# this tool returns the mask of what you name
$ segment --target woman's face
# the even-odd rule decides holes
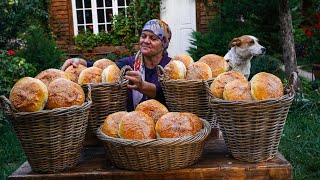
[[[145,56],[154,56],[160,54],[162,54],[163,50],[163,47],[160,39],[154,34],[148,31],[143,31],[140,37],[139,43],[140,47],[140,49],[141,53]]]

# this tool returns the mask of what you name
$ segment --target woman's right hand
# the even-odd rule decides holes
[[[67,59],[64,63],[62,67],[60,68],[63,72],[64,71],[71,65],[74,65],[72,66],[76,67],[80,64],[85,65],[83,66],[87,66],[87,62],[83,59],[79,58],[70,58],[72,59]]]

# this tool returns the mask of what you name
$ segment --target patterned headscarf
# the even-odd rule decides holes
[[[143,30],[141,31],[147,31],[151,32],[157,36],[161,41],[164,49],[166,50],[168,48],[170,40],[171,40],[171,34],[172,34],[170,29],[168,25],[164,21],[157,19],[154,19],[150,20],[145,24]]]

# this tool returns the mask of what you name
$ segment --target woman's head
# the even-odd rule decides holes
[[[153,19],[153,20],[148,21],[145,25],[142,31],[139,43],[141,52],[145,55],[153,55],[158,54],[164,51],[168,48],[171,37],[171,31],[169,27],[166,23],[162,21],[157,19]]]

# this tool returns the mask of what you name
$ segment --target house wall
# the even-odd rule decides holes
[[[72,44],[74,46],[73,36],[74,32],[73,31],[73,22],[72,11],[71,0],[51,0],[50,3],[49,8],[50,24],[52,28],[53,33],[56,37],[58,46],[59,45],[66,53]],[[206,4],[204,0],[196,0],[196,15],[197,31],[202,32],[207,32],[208,30],[207,26],[208,22],[214,15],[219,13],[219,11],[212,8],[213,6],[213,2],[219,2],[222,0],[206,0],[207,2]]]

